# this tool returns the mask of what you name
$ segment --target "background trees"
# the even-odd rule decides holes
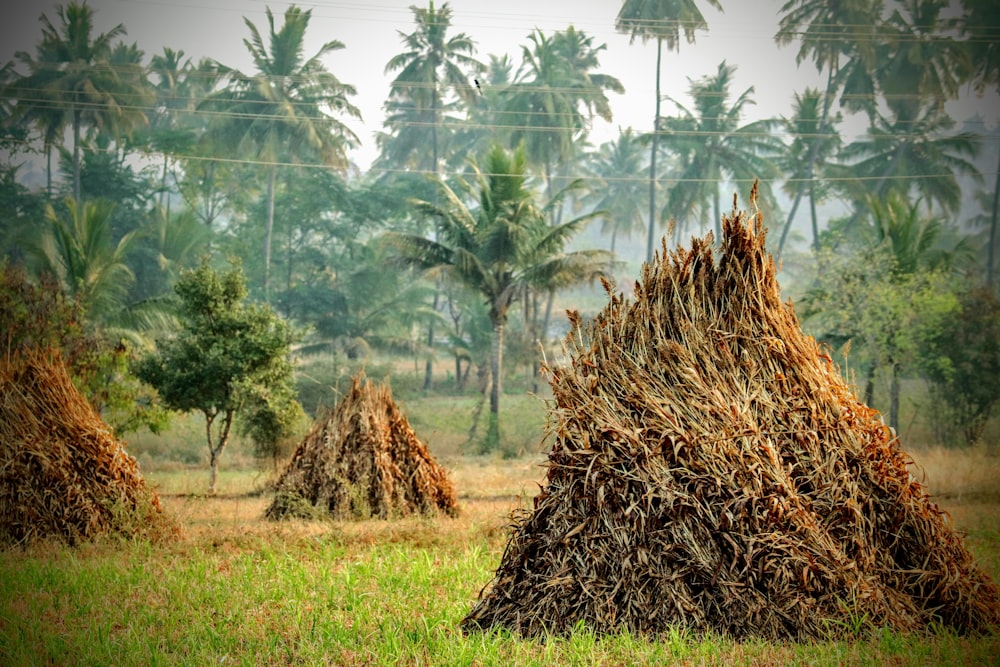
[[[487,306],[493,332],[490,362],[490,419],[485,446],[488,451],[499,445],[499,410],[502,387],[504,333],[511,304],[520,296],[525,286],[566,286],[598,271],[605,256],[600,251],[564,253],[565,244],[590,216],[579,217],[555,226],[546,225],[544,209],[537,206],[528,185],[526,151],[521,147],[510,153],[497,144],[484,157],[482,166],[472,161],[473,183],[461,181],[462,195],[443,183],[441,187],[442,203],[417,202],[418,206],[439,219],[441,240],[435,241],[416,235],[395,234],[386,238],[404,263],[425,269],[442,269],[451,278],[481,295]],[[478,206],[470,209],[464,195],[475,197]]]
[[[523,33],[500,53],[476,54],[475,25],[445,2],[414,6],[398,54],[386,53],[388,84],[378,160],[367,170],[348,164],[348,151],[369,138],[353,134],[355,89],[332,73],[338,55],[353,53],[333,34],[311,47],[312,13],[292,5],[278,16],[263,7],[266,26],[244,19],[249,66],[240,71],[199,53],[196,59],[168,46],[147,57],[142,44],[125,43],[123,24],[100,34],[91,8],[74,2],[42,19],[37,46],[0,66],[0,191],[2,252],[86,307],[80,321],[113,348],[122,339],[146,346],[179,329],[169,304],[180,275],[202,255],[243,257],[248,295],[274,304],[284,320],[306,332],[300,350],[307,365],[330,356],[339,364],[381,363],[415,393],[421,364],[424,394],[473,392],[469,369],[490,369],[493,320],[486,300],[504,315],[495,391],[538,390],[539,347],[559,332],[562,308],[601,299],[584,288],[555,292],[607,264],[609,253],[579,253],[579,265],[566,259],[584,248],[610,247],[625,267],[643,254],[628,234],[648,222],[645,255],[651,259],[659,219],[674,217],[683,226],[719,221],[722,197],[759,178],[764,211],[790,296],[810,295],[807,325],[831,345],[847,344],[865,394],[892,419],[921,381],[941,392],[945,353],[927,342],[945,327],[920,313],[959,313],[975,284],[993,282],[996,228],[995,138],[983,135],[994,119],[962,125],[952,103],[969,88],[995,91],[995,8],[966,0],[958,17],[937,0],[823,2],[790,0],[781,7],[775,40],[820,75],[818,85],[787,93],[787,114],[771,117],[755,105],[752,84],[733,92],[735,70],[724,62],[703,77],[686,59],[675,64],[690,80],[690,98],[664,117],[658,72],[654,125],[646,134],[623,130],[593,150],[594,129],[609,119],[622,86],[596,30],[560,26]],[[390,263],[382,233],[457,253],[457,239],[435,236],[435,225],[509,220],[525,230],[505,309],[482,290],[483,281],[443,281],[461,269],[431,253],[439,270],[419,274]],[[628,35],[674,49],[712,26],[705,9],[716,2],[628,2],[606,20]],[[953,316],[968,331],[951,337],[979,346],[990,324],[974,316]],[[573,232],[536,257],[524,249],[561,229],[563,217],[574,217]],[[486,246],[472,253],[485,266],[504,253]],[[441,356],[453,356],[455,383],[429,381],[451,375]],[[523,200],[503,185],[516,172]],[[509,210],[490,206],[510,195]]]
[[[359,111],[347,99],[356,92],[353,87],[343,83],[325,68],[321,58],[331,52],[343,48],[343,42],[331,40],[323,44],[316,54],[306,59],[304,53],[304,38],[312,12],[292,5],[285,10],[283,26],[276,31],[273,15],[269,7],[266,11],[269,31],[266,45],[257,27],[248,20],[244,20],[252,36],[244,41],[258,71],[249,75],[220,64],[219,68],[227,87],[208,99],[208,106],[226,113],[223,133],[236,138],[241,151],[262,164],[266,172],[266,218],[263,248],[264,258],[263,287],[265,298],[269,298],[271,249],[278,170],[280,166],[305,160],[343,169],[347,166],[346,148],[357,141],[357,136],[333,113],[359,117]]]
[[[657,219],[656,202],[656,180],[658,176],[656,165],[660,128],[662,47],[665,42],[668,50],[679,49],[681,30],[689,44],[694,43],[696,31],[707,29],[707,23],[695,0],[657,0],[652,2],[645,0],[625,0],[614,24],[618,30],[629,34],[633,42],[638,36],[643,42],[655,38],[657,45],[655,95],[655,110],[653,120],[649,167],[649,197],[648,230],[646,261],[652,262],[655,242],[654,237]],[[722,7],[718,0],[708,0],[708,4],[721,11]]]

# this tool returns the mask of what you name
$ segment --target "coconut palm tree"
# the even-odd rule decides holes
[[[710,211],[714,221],[715,239],[721,239],[721,210],[720,191],[723,180],[727,178],[751,183],[761,178],[760,201],[769,209],[776,212],[777,208],[769,181],[778,178],[779,172],[772,158],[780,154],[782,147],[780,140],[772,131],[778,123],[771,118],[739,125],[746,107],[752,103],[753,87],[748,88],[730,105],[730,87],[736,67],[723,61],[715,74],[690,82],[689,94],[694,100],[694,112],[668,97],[682,111],[679,116],[663,118],[660,126],[665,130],[664,145],[678,155],[679,164],[674,185],[670,190],[666,210],[677,217],[679,233],[694,214],[704,226]]]
[[[617,236],[621,235],[627,238],[635,231],[641,231],[644,226],[643,207],[642,202],[645,185],[637,176],[645,167],[645,148],[631,127],[620,131],[617,139],[601,145],[598,150],[590,155],[587,163],[589,195],[583,201],[601,214],[602,234],[610,235],[610,252],[615,253]]]
[[[819,90],[808,88],[801,94],[795,93],[792,117],[781,121],[785,131],[793,138],[776,162],[787,178],[784,188],[787,193],[793,196],[793,202],[781,234],[776,253],[776,259],[780,259],[787,237],[799,205],[804,195],[808,196],[814,249],[819,245],[819,231],[816,207],[817,202],[827,196],[829,188],[816,178],[818,169],[821,174],[825,164],[837,155],[842,144],[841,137],[834,127],[841,119],[839,114],[827,119],[825,124],[822,115],[823,95]]]
[[[143,110],[151,101],[151,92],[134,60],[137,48],[130,57],[127,50],[116,51],[112,40],[125,35],[125,27],[120,23],[107,32],[94,35],[94,10],[85,3],[72,2],[57,7],[58,27],[43,13],[41,17],[42,37],[34,57],[21,51],[16,57],[31,70],[8,89],[8,94],[18,98],[12,119],[28,118],[44,127],[43,136],[50,147],[63,127],[72,127],[73,196],[80,201],[80,153],[85,128],[94,128],[108,133],[117,138],[126,135],[147,121]],[[60,120],[54,109],[62,114]]]
[[[963,12],[962,31],[966,37],[973,68],[970,79],[981,94],[990,86],[1000,91],[1000,40],[996,40],[996,26],[1000,25],[1000,5],[992,0],[962,0]],[[994,262],[1000,217],[1000,154],[999,152],[991,206],[989,210],[990,217],[987,256],[987,285],[993,286],[994,280]]]
[[[708,25],[695,0],[625,0],[616,18],[616,30],[629,34],[632,42],[638,37],[644,42],[655,38],[657,45],[655,95],[655,110],[653,122],[649,167],[649,201],[647,251],[646,262],[652,262],[656,221],[656,193],[658,141],[660,132],[661,104],[661,71],[662,51],[665,43],[668,50],[679,50],[682,30],[688,44],[694,43],[696,30],[708,30]],[[709,5],[722,12],[722,6],[718,0],[707,0]]]
[[[111,221],[114,204],[107,200],[77,202],[74,198],[65,198],[63,212],[50,204],[46,206],[45,217],[47,228],[30,250],[38,272],[53,275],[67,295],[79,302],[92,322],[99,322],[122,308],[133,275],[127,264],[126,256],[135,242],[136,232],[126,234],[115,244],[112,238]]]
[[[486,67],[474,57],[476,43],[465,33],[449,34],[453,12],[446,1],[438,10],[432,0],[426,8],[412,7],[416,28],[411,34],[399,33],[407,50],[392,57],[385,66],[385,73],[398,72],[390,87],[390,96],[385,106],[387,113],[385,125],[391,131],[381,141],[383,155],[394,164],[412,163],[415,168],[439,174],[441,147],[446,145],[444,116],[447,112],[471,106],[478,95],[472,80]]]
[[[844,147],[840,156],[847,164],[844,175],[854,175],[859,181],[845,181],[848,194],[856,203],[855,212],[847,226],[852,227],[867,212],[866,196],[882,197],[893,191],[909,196],[913,191],[926,200],[928,207],[937,204],[944,213],[956,214],[960,206],[962,193],[958,176],[969,176],[981,181],[981,176],[973,161],[979,149],[979,137],[972,132],[952,133],[956,122],[932,101],[920,110],[908,105],[896,105],[889,117],[879,115],[867,135]]]
[[[470,161],[473,181],[460,180],[460,193],[440,182],[441,204],[417,201],[418,208],[439,220],[440,240],[405,234],[389,234],[386,239],[402,263],[428,270],[435,270],[481,294],[488,307],[493,334],[491,348],[490,422],[487,437],[487,448],[495,448],[499,442],[499,410],[502,391],[502,369],[505,325],[511,305],[523,292],[525,286],[562,287],[591,274],[609,257],[602,251],[564,252],[566,243],[592,215],[584,215],[553,227],[546,223],[547,209],[536,205],[535,196],[528,183],[528,161],[523,146],[509,152],[497,144],[486,154],[482,168],[474,161]],[[465,203],[470,197],[479,204],[473,209]],[[560,201],[564,193],[559,193],[548,207]]]
[[[569,164],[575,156],[578,144],[584,140],[589,130],[589,121],[595,114],[608,121],[612,118],[607,92],[624,93],[624,88],[617,78],[597,72],[600,52],[606,48],[605,44],[595,45],[592,37],[570,26],[566,30],[549,36],[536,29],[529,36],[530,45],[522,45],[522,63],[517,73],[508,98],[506,120],[512,127],[510,139],[514,146],[523,142],[529,159],[541,167],[548,196],[553,198],[555,190],[553,170],[556,164]]]
[[[309,59],[304,56],[305,36],[312,10],[303,10],[293,5],[285,9],[283,26],[276,30],[273,13],[267,7],[268,39],[266,43],[257,27],[245,18],[251,37],[243,41],[254,62],[257,71],[250,75],[217,63],[218,70],[227,83],[226,87],[206,100],[205,108],[225,112],[230,136],[238,137],[240,148],[264,165],[267,174],[263,285],[265,298],[269,298],[269,285],[276,181],[279,167],[285,164],[307,161],[345,170],[348,164],[346,149],[357,145],[358,138],[336,114],[360,119],[360,111],[347,100],[357,91],[328,71],[321,60],[329,54],[345,47],[341,41],[333,40],[324,43]]]

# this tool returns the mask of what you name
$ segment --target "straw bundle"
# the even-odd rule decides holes
[[[106,533],[163,537],[177,528],[163,516],[156,492],[147,487],[135,461],[74,385],[59,354],[51,351],[25,350],[0,358],[0,544],[17,544],[53,536],[71,544]]]
[[[420,441],[393,400],[388,386],[367,381],[361,370],[352,380],[350,390],[326,416],[317,420],[310,432],[300,444],[276,485],[276,496],[266,512],[267,518],[278,519],[288,517],[313,518],[324,515],[340,518],[390,517],[441,510],[453,514],[457,509],[456,494],[445,470],[439,466],[424,443]]]
[[[611,302],[585,327],[576,313],[569,313],[574,327],[565,342],[569,365],[548,370],[555,397],[548,427],[554,436],[544,485],[530,510],[517,514],[499,568],[462,624],[465,631],[500,626],[527,636],[569,632],[579,621],[599,632],[657,633],[675,625],[733,636],[775,639],[816,637],[859,619],[905,631],[938,623],[963,632],[984,631],[999,624],[998,589],[977,566],[947,518],[906,470],[909,459],[877,413],[857,400],[824,350],[801,331],[792,306],[781,302],[772,259],[765,253],[763,219],[735,210],[725,218],[721,254],[715,263],[711,235],[669,255],[665,245],[652,264],[645,265],[632,302],[606,286]]]

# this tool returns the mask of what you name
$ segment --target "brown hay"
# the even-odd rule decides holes
[[[58,352],[26,350],[0,358],[0,544],[9,545],[26,543],[52,536],[71,544],[108,533],[159,539],[176,532],[176,525],[163,516],[157,494],[146,485],[137,464],[82,395],[76,389]]]
[[[857,400],[824,350],[801,331],[791,304],[781,303],[773,260],[765,252],[763,218],[736,211],[725,217],[721,257],[714,262],[712,235],[668,255],[665,243],[653,264],[645,265],[632,302],[608,288],[611,303],[587,326],[572,312],[573,328],[566,341],[569,365],[550,369],[555,405],[548,418],[553,437],[545,484],[530,510],[517,515],[498,570],[462,624],[465,631],[499,626],[529,636],[570,631],[578,621],[599,632],[659,633],[675,625],[737,637],[810,638],[859,624],[858,620],[907,632],[937,623],[962,632],[988,631],[1000,621],[997,587],[977,566],[947,517],[908,473],[908,458],[877,412]]]
[[[388,386],[367,381],[362,370],[353,378],[350,390],[326,416],[317,420],[310,432],[300,444],[276,485],[276,496],[264,515],[272,520],[288,517],[313,518],[328,516],[339,518],[384,518],[441,510],[453,514],[457,509],[457,496],[445,470],[439,466],[424,443],[419,440],[393,400]]]

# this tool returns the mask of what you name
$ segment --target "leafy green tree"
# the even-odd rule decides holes
[[[325,56],[345,46],[338,40],[326,41],[312,57],[304,56],[305,34],[312,12],[290,5],[284,13],[284,24],[277,31],[270,7],[266,11],[269,29],[267,44],[256,26],[244,18],[251,35],[244,43],[258,71],[250,75],[219,64],[218,69],[227,82],[226,88],[210,97],[205,104],[207,108],[224,111],[227,117],[226,136],[236,137],[242,153],[262,163],[267,173],[266,196],[267,209],[263,250],[264,268],[263,286],[265,298],[269,298],[271,251],[278,166],[303,160],[343,169],[347,167],[346,149],[357,144],[357,137],[334,113],[360,118],[360,111],[347,100],[357,92],[328,71],[322,61]]]
[[[659,144],[662,94],[661,89],[661,72],[662,50],[665,42],[668,50],[679,50],[682,29],[686,40],[690,44],[694,43],[696,30],[707,30],[708,24],[695,0],[625,0],[616,18],[615,26],[618,31],[629,34],[632,42],[638,37],[644,42],[654,38],[657,43],[655,102],[649,165],[649,208],[648,217],[647,262],[652,262],[655,243],[654,237],[657,217],[656,193],[658,142]],[[722,7],[718,0],[708,0],[708,4],[722,12]]]
[[[12,85],[8,92],[18,98],[13,119],[28,117],[42,124],[46,141],[53,139],[63,127],[72,127],[73,197],[79,201],[81,197],[80,180],[81,149],[84,128],[96,128],[117,138],[128,134],[147,120],[143,110],[151,100],[151,92],[135,59],[139,50],[116,49],[113,40],[125,34],[124,26],[119,24],[106,33],[93,35],[94,10],[85,3],[71,2],[65,6],[57,6],[58,27],[43,13],[40,19],[43,33],[35,58],[24,52],[18,54],[18,59],[29,66],[30,72]],[[61,123],[52,113],[53,106],[63,114]]]
[[[511,304],[523,294],[525,286],[540,285],[559,276],[566,285],[569,276],[589,275],[609,257],[601,251],[564,252],[565,244],[591,216],[582,216],[553,227],[545,223],[546,211],[535,204],[534,195],[527,182],[527,159],[523,147],[509,152],[496,144],[485,156],[483,169],[471,161],[475,181],[460,183],[463,193],[477,201],[478,206],[470,210],[464,197],[442,182],[440,205],[424,201],[417,202],[418,207],[440,220],[441,240],[431,240],[421,236],[395,233],[385,237],[402,262],[419,268],[441,270],[449,277],[482,295],[489,309],[489,318],[493,329],[490,369],[490,420],[485,445],[488,450],[499,446],[499,408],[502,391],[502,371],[505,328]],[[549,205],[561,201],[561,192]]]
[[[247,291],[242,271],[238,265],[223,273],[213,270],[205,260],[198,268],[184,272],[174,288],[179,298],[182,328],[176,335],[159,340],[157,351],[146,356],[136,366],[136,375],[155,388],[168,408],[182,412],[197,411],[204,415],[210,460],[209,493],[215,493],[219,459],[228,444],[235,419],[239,416],[247,420],[247,430],[264,440],[280,438],[283,429],[291,424],[296,411],[289,389],[292,385],[293,369],[290,359],[290,346],[296,337],[289,324],[280,318],[267,306],[246,303]]]
[[[876,374],[881,368],[889,376],[889,424],[898,429],[900,376],[906,368],[920,368],[916,355],[922,340],[941,327],[944,320],[952,316],[957,306],[954,271],[969,250],[964,242],[946,245],[946,227],[942,219],[922,212],[922,201],[911,202],[898,193],[893,193],[883,201],[870,197],[865,204],[872,213],[870,223],[852,234],[856,251],[823,249],[818,255],[816,284],[805,300],[814,320],[825,322],[823,335],[841,341],[855,340],[863,349],[866,363],[864,397],[868,404],[873,402]]]
[[[925,376],[930,383],[936,404],[935,415],[945,428],[940,431],[960,430],[966,445],[974,445],[980,440],[985,426],[1000,398],[1000,383],[995,382],[1000,373],[1000,301],[991,289],[980,287],[961,293],[957,311],[929,336],[924,339],[918,358]],[[939,433],[939,440],[948,441],[946,433]]]
[[[678,155],[679,163],[675,184],[670,190],[666,210],[678,218],[678,232],[683,228],[692,215],[697,215],[701,224],[705,224],[711,211],[716,238],[721,239],[721,210],[720,191],[725,178],[751,183],[756,179],[763,179],[760,186],[761,200],[769,210],[776,211],[777,207],[769,182],[780,175],[773,159],[782,149],[781,142],[772,131],[777,124],[775,120],[767,119],[739,125],[746,106],[754,103],[752,99],[753,87],[748,88],[730,105],[730,87],[736,67],[723,61],[715,74],[690,82],[690,94],[694,101],[694,112],[674,100],[682,115],[662,119],[661,125],[667,131],[663,143]]]
[[[602,224],[602,234],[610,234],[610,252],[615,253],[616,239],[619,234],[627,238],[635,231],[642,231],[644,222],[642,206],[644,184],[636,177],[645,167],[644,147],[631,128],[620,131],[617,139],[604,144],[588,159],[588,195],[584,201],[600,213],[599,218]]]

